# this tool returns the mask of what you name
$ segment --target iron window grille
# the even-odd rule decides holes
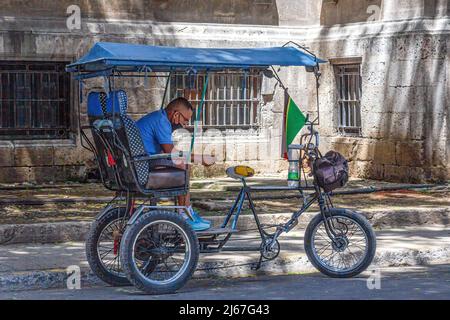
[[[64,71],[67,62],[39,62],[17,61],[0,61],[0,139],[59,139],[68,138],[70,123],[70,75]]]
[[[246,128],[258,126],[259,121],[258,108],[261,102],[261,96],[262,74],[257,72],[228,72],[220,72],[210,73],[206,95],[201,117],[201,123],[203,127],[226,128]],[[171,76],[169,87],[169,94],[170,100],[180,97],[184,97],[190,101],[196,109],[201,100],[203,86],[205,79],[205,74],[195,74],[189,75],[176,73]],[[192,120],[191,118],[190,125],[192,126],[195,119],[195,113]]]
[[[338,95],[338,129],[341,134],[352,135],[361,135],[361,97],[362,93],[361,84],[361,64],[348,64],[344,65],[334,65],[336,78]]]

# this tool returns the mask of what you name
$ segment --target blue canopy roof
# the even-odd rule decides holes
[[[185,70],[191,68],[198,70],[230,69],[237,68],[241,69],[260,68],[266,68],[272,66],[315,66],[319,63],[325,62],[295,47],[248,48],[242,49],[191,48],[181,47],[155,46],[133,44],[100,42],[96,44],[86,55],[76,62],[67,66],[67,72],[95,72],[114,69],[122,71],[158,71]]]

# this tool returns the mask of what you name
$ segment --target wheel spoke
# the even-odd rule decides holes
[[[115,243],[121,238],[117,238],[116,234],[122,235],[123,228],[123,221],[127,216],[121,217],[119,209],[116,217],[115,215],[115,220],[111,221],[108,225],[103,228],[99,236],[96,246],[96,248],[100,262],[104,268],[114,274],[119,276],[124,277],[123,270],[122,272],[120,257],[116,251],[114,250],[118,250],[117,244],[120,242]]]
[[[111,249],[106,251],[102,254],[100,256],[101,260],[102,259],[107,256],[107,255],[113,251],[113,248],[111,248]]]
[[[326,232],[325,224],[323,219],[313,230],[312,239],[312,245],[313,255],[320,265],[335,272],[340,272],[349,271],[357,267],[364,258],[367,251],[367,236],[361,226],[354,220],[348,217],[339,216],[331,220],[331,226],[336,234],[336,238],[331,241]]]
[[[113,269],[115,268],[110,268],[110,266],[114,266],[115,264],[115,262],[118,258],[118,256],[115,257],[111,260],[105,263],[105,264],[108,270],[109,269]]]
[[[325,250],[329,248],[332,244],[330,242],[329,244],[323,247],[322,247],[320,252],[318,252],[318,255],[321,255],[324,251],[325,253]]]

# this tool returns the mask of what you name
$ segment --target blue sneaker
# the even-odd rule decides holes
[[[195,221],[197,221],[201,222],[205,224],[209,224],[210,227],[211,225],[211,221],[203,219],[197,212],[192,209],[191,212],[190,212]]]
[[[187,218],[186,221],[192,228],[195,231],[202,231],[206,230],[210,228],[211,224],[200,222],[202,221],[194,220],[194,221],[189,218]]]

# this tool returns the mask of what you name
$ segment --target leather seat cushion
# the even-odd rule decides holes
[[[184,187],[187,181],[187,176],[186,171],[181,169],[175,168],[158,168],[160,169],[155,168],[150,171],[149,175],[149,179],[146,186],[146,189],[150,189],[154,190],[175,188]]]

